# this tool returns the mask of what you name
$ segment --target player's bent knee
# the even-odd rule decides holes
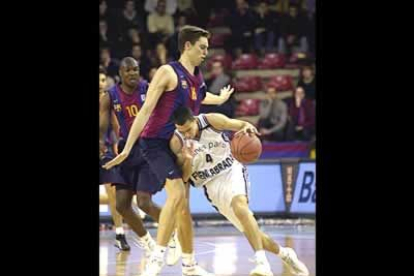
[[[139,208],[146,213],[149,213],[150,211],[152,202],[150,197],[149,196],[137,195],[137,203]]]
[[[182,179],[168,179],[165,186],[167,193],[167,201],[172,202],[174,210],[182,209],[183,204],[185,200],[185,190],[184,185]]]
[[[117,212],[123,216],[127,213],[130,208],[131,210],[131,203],[126,201],[127,200],[117,200],[116,203],[116,208]]]
[[[235,214],[239,219],[243,219],[250,215],[250,211],[248,205],[243,201],[233,201],[232,203],[232,207]]]

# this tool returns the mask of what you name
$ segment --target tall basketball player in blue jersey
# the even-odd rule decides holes
[[[219,96],[213,94],[206,91],[206,87],[199,66],[206,58],[208,51],[208,42],[209,32],[194,26],[184,26],[180,31],[178,37],[178,45],[181,55],[179,60],[162,66],[158,69],[149,87],[146,100],[140,111],[136,117],[132,126],[124,149],[118,156],[103,166],[106,170],[123,162],[129,155],[136,141],[140,136],[139,145],[152,171],[156,174],[161,187],[165,186],[167,194],[167,200],[161,212],[157,237],[157,245],[146,266],[142,276],[157,276],[164,264],[164,256],[168,241],[172,234],[175,222],[178,221],[182,245],[183,276],[200,275],[211,275],[196,265],[193,250],[193,235],[192,222],[181,171],[176,163],[176,159],[169,147],[169,141],[176,129],[171,117],[175,110],[182,106],[188,106],[194,114],[198,114],[201,104],[221,104],[227,101],[233,91],[230,87],[223,88]]]

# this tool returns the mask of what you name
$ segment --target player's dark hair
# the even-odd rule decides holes
[[[184,52],[184,48],[185,42],[189,41],[192,45],[201,37],[205,37],[208,38],[210,37],[210,33],[208,31],[198,27],[189,25],[186,25],[181,28],[178,35],[178,48],[181,54]]]
[[[188,120],[194,120],[194,117],[192,112],[189,107],[182,106],[175,110],[172,116],[172,119],[174,123],[181,126],[185,124]]]

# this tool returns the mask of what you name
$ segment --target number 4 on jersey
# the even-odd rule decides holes
[[[213,162],[213,160],[211,156],[209,155],[211,154],[206,154],[206,162]]]

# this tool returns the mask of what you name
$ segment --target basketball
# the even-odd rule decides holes
[[[262,151],[262,145],[258,137],[255,135],[241,134],[243,135],[236,136],[232,139],[231,144],[231,151],[236,160],[244,164],[255,162],[260,156]]]

